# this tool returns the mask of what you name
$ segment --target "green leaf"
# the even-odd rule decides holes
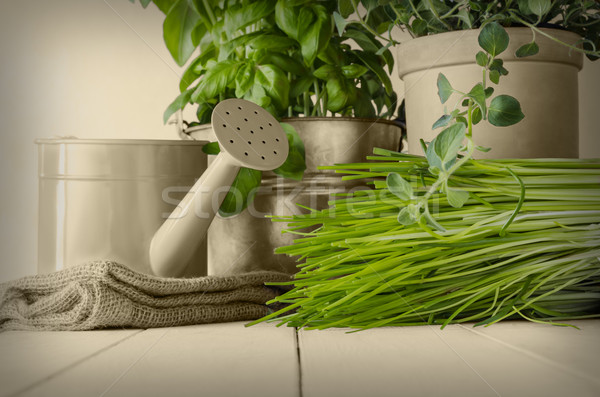
[[[464,9],[460,9],[457,13],[452,16],[462,21],[464,25],[463,29],[471,29],[472,27],[472,18],[467,8],[462,8]]]
[[[228,37],[232,37],[235,32],[248,26],[273,13],[275,6],[275,0],[257,0],[241,7],[227,7],[224,16],[224,27]]]
[[[500,74],[497,70],[490,70],[489,75],[489,80],[495,84],[499,84]]]
[[[468,97],[472,99],[475,103],[481,110],[482,115],[485,120],[486,112],[486,94],[484,89],[482,83],[477,83],[471,90],[468,94]]]
[[[428,25],[426,21],[417,18],[412,22],[411,29],[413,32],[417,37],[425,35],[427,32]]]
[[[501,59],[494,59],[491,63],[489,67],[490,70],[494,70],[499,72],[502,75],[506,75],[508,74],[508,70],[506,70],[503,66],[503,60]]]
[[[357,56],[363,63],[366,66],[376,75],[383,85],[388,95],[392,95],[393,89],[392,84],[389,76],[382,67],[379,62],[379,58],[373,54],[366,52],[356,51],[352,53]]]
[[[219,215],[223,217],[229,217],[240,213],[252,202],[257,191],[260,186],[262,176],[262,172],[255,170],[242,167],[232,184],[230,189],[219,209]]]
[[[492,87],[488,87],[484,90],[485,92],[485,97],[488,98],[494,93],[494,88]]]
[[[414,211],[409,207],[413,206],[414,208],[414,204],[409,204],[409,206],[402,208],[399,213],[397,219],[397,221],[401,224],[405,226],[409,226],[415,224],[418,220],[416,216],[414,215]]]
[[[413,189],[410,183],[403,178],[396,172],[390,172],[386,179],[386,183],[389,190],[393,194],[401,200],[405,201],[413,198]]]
[[[166,15],[174,4],[172,0],[152,0],[153,3]],[[147,0],[143,1],[147,2]]]
[[[308,92],[313,85],[316,80],[315,76],[304,76],[291,82],[290,94],[290,98],[296,98],[301,95],[305,92]]]
[[[459,189],[446,187],[446,197],[450,205],[455,208],[461,208],[466,202],[469,198],[469,192]]]
[[[209,142],[202,147],[202,151],[207,154],[211,155],[215,155],[220,153],[220,147],[218,142]]]
[[[524,15],[529,15],[533,14],[529,7],[529,0],[518,0],[518,5],[520,12]]]
[[[529,56],[533,56],[539,52],[539,47],[535,41],[528,43],[518,48],[515,54],[516,57],[521,58]]]
[[[325,64],[317,69],[313,72],[313,75],[318,78],[326,81],[333,78],[338,78],[339,74],[339,71],[337,67],[332,65]]]
[[[292,125],[285,123],[280,123],[286,134],[288,140],[289,152],[287,159],[281,166],[273,171],[275,173],[284,177],[296,180],[302,180],[305,169],[306,171],[305,154],[305,150],[303,142],[297,132]]]
[[[328,110],[333,112],[337,112],[345,108],[348,103],[351,102],[352,93],[351,90],[354,89],[354,86],[350,85],[344,80],[337,78],[332,78],[327,81],[326,86],[328,100],[327,105]]]
[[[541,19],[543,16],[549,12],[552,6],[551,1],[549,0],[528,0],[528,7],[530,11],[536,15]]]
[[[183,92],[175,98],[175,100],[168,106],[163,115],[163,122],[166,124],[170,117],[176,112],[184,108],[190,101],[193,92],[195,88],[193,88]]]
[[[266,64],[272,64],[278,67],[282,70],[293,74],[297,76],[307,75],[309,73],[307,69],[299,62],[295,59],[289,56],[282,53],[276,52],[267,51],[264,55],[261,63]]]
[[[376,118],[378,113],[375,109],[367,88],[362,88],[359,90],[357,90],[357,95],[356,99],[353,104],[354,114],[355,117],[370,118]],[[387,116],[381,115],[382,118]]]
[[[496,22],[490,22],[481,29],[478,39],[479,45],[489,54],[493,57],[495,57],[504,51],[508,47],[509,37],[504,28]]]
[[[479,66],[486,67],[489,60],[489,59],[488,55],[484,52],[483,51],[479,51],[476,55],[476,62]]]
[[[452,118],[452,116],[446,114],[442,116],[432,125],[432,129],[436,129],[440,127],[446,126],[450,121]]]
[[[267,94],[273,101],[276,106],[280,109],[284,109],[288,107],[289,99],[289,89],[290,85],[286,74],[281,69],[276,66],[271,64],[257,66],[255,73],[256,73],[255,81],[263,86]]]
[[[179,88],[182,93],[185,90],[195,81],[199,78],[204,70],[202,64],[200,57],[198,57],[191,62],[184,72],[180,80]]]
[[[221,93],[223,93],[228,86],[234,83],[238,70],[240,66],[240,62],[231,60],[225,60],[218,63],[211,67],[206,68],[208,69],[192,96],[192,100],[195,102],[200,102],[201,100],[205,100],[216,97]]]
[[[196,48],[192,41],[192,31],[200,20],[200,16],[187,0],[178,0],[170,9],[166,16],[163,25],[163,34],[165,43],[173,58],[179,66],[183,66]]]
[[[254,49],[266,49],[274,51],[279,50],[286,50],[293,47],[295,45],[295,41],[288,37],[278,35],[268,34],[261,34],[251,40],[248,44]]]
[[[473,109],[471,117],[472,117],[472,123],[475,125],[479,123],[482,119],[482,115],[481,111],[479,107],[475,107],[477,108]]]
[[[300,10],[298,40],[300,42],[302,55],[307,66],[311,66],[319,53],[326,47],[332,35],[333,25],[330,17],[326,12],[324,7],[317,5],[313,5],[310,9],[314,11],[314,14],[308,11],[306,7]]]
[[[338,3],[338,10],[342,17],[346,18],[356,11],[355,10],[352,3],[352,0],[339,0]]]
[[[243,99],[245,99],[253,102],[274,114],[277,112],[273,112],[274,108],[271,104],[272,102],[271,98],[267,94],[265,88],[260,84],[255,83],[250,90],[245,94]]]
[[[349,79],[354,79],[358,78],[364,74],[369,70],[365,67],[361,65],[356,64],[352,64],[350,65],[344,65],[341,69],[343,76]]]
[[[492,125],[499,126],[509,126],[517,123],[524,118],[519,102],[514,97],[507,95],[499,95],[492,100],[489,107],[488,114],[489,121]]]
[[[255,65],[253,61],[249,61],[240,67],[235,78],[235,83],[236,87],[235,94],[237,98],[242,98],[250,89],[254,84],[254,79],[255,75],[254,71]]]
[[[441,170],[447,171],[456,160],[459,151],[462,146],[462,143],[466,135],[466,126],[462,123],[457,123],[448,127],[435,137],[433,141],[427,146],[426,157],[430,167],[435,167]]]
[[[333,13],[334,20],[338,33],[340,37],[342,36],[345,30],[345,28],[348,23],[344,17],[337,12],[335,10]]]
[[[290,6],[289,1],[283,0],[278,0],[275,9],[275,18],[277,26],[290,37],[298,41],[298,15],[297,10]]]
[[[378,40],[369,32],[353,27],[346,30],[344,37],[353,39],[358,44],[360,48],[366,52],[372,53],[382,57],[388,67],[388,71],[391,73],[393,69],[394,62],[394,58],[390,51],[384,48]]]
[[[454,91],[454,90],[445,76],[441,73],[439,73],[437,79],[438,95],[440,99],[442,104],[445,103]]]

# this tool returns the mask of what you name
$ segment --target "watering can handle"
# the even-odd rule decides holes
[[[163,277],[177,277],[181,275],[206,235],[208,229],[230,186],[236,177],[240,167],[227,153],[221,152],[190,190],[176,208],[161,226],[152,239],[149,253],[151,269],[155,275]]]

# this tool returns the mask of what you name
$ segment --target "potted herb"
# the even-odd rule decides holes
[[[209,138],[211,130],[203,124],[208,122],[214,106],[221,100],[234,97],[248,99],[265,108],[282,121],[291,144],[289,160],[273,174],[243,169],[220,209],[221,216],[238,214],[251,202],[254,194],[264,192],[251,209],[228,221],[215,220],[209,235],[209,250],[209,262],[230,264],[244,254],[243,263],[258,263],[264,269],[265,252],[288,242],[286,236],[280,239],[280,230],[267,219],[258,219],[269,213],[293,210],[284,206],[277,193],[304,192],[289,200],[302,202],[318,196],[317,206],[326,205],[329,190],[340,187],[327,185],[327,178],[318,180],[317,166],[339,162],[359,161],[376,146],[398,150],[401,131],[395,124],[377,119],[393,117],[396,107],[396,95],[393,91],[389,75],[393,70],[393,57],[390,51],[383,47],[368,28],[358,25],[347,28],[341,35],[335,30],[334,11],[338,9],[338,2],[273,0],[218,2],[178,0],[164,1],[152,0],[166,14],[164,26],[165,43],[179,65],[188,64],[180,83],[181,94],[170,104],[164,116],[165,121],[175,112],[187,106],[197,106],[197,122],[189,123],[188,133],[199,139]],[[305,175],[304,182],[279,182],[277,175],[298,181]],[[289,271],[295,270],[294,261],[281,265]],[[213,154],[219,149],[213,144],[206,147]],[[247,270],[244,264],[238,261],[237,268]],[[141,2],[146,7],[150,0]]]
[[[578,157],[578,98],[577,75],[583,64],[583,53],[593,60],[597,59],[600,40],[600,3],[593,1],[556,1],[544,0],[488,1],[407,0],[388,2],[384,5],[370,1],[363,1],[364,8],[349,21],[345,21],[341,9],[337,18],[343,28],[358,25],[365,26],[388,41],[388,46],[398,44],[389,33],[396,25],[415,38],[398,45],[398,71],[407,88],[405,96],[406,105],[409,153],[420,153],[419,140],[431,141],[434,135],[430,128],[441,112],[451,113],[455,107],[453,102],[440,105],[430,87],[437,83],[438,74],[442,73],[457,86],[471,86],[478,78],[478,68],[488,60],[482,56],[477,58],[479,65],[470,62],[479,51],[478,31],[493,21],[506,28],[510,41],[507,50],[489,66],[489,76],[495,86],[499,77],[511,70],[499,92],[520,98],[525,120],[516,126],[503,130],[494,125],[485,126],[480,133],[480,143],[494,149],[483,157]]]

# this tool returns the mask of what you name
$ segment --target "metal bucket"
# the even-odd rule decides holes
[[[317,171],[318,166],[340,163],[363,162],[366,156],[371,155],[374,147],[399,151],[402,129],[390,122],[367,119],[339,118],[320,118],[302,118],[286,119],[282,121],[293,125],[305,144],[307,170],[302,181],[298,182],[281,178],[271,172],[264,172],[262,182],[253,202],[243,213],[227,218],[215,218],[208,232],[208,274],[215,275],[235,274],[253,270],[273,270],[293,273],[297,271],[297,258],[273,254],[275,248],[291,244],[296,235],[281,233],[288,227],[286,222],[274,222],[265,215],[286,216],[294,214],[307,213],[298,204],[315,209],[326,208],[333,192],[346,192],[357,187],[355,182],[342,182],[340,176],[328,171]],[[199,126],[187,131],[195,139],[214,140],[210,126]]]
[[[38,273],[46,273],[93,260],[114,260],[142,273],[151,274],[149,259],[149,245],[154,234],[194,183],[206,169],[207,157],[202,151],[203,141],[140,140],[37,139],[39,159],[39,224],[38,247]],[[190,263],[186,276],[206,275],[206,243],[202,243]]]

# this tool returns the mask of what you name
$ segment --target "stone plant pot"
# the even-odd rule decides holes
[[[484,122],[474,127],[473,137],[477,145],[493,148],[489,153],[475,152],[476,158],[578,157],[578,73],[583,64],[583,55],[538,34],[536,39],[541,51],[534,56],[520,59],[514,56],[516,49],[533,39],[530,28],[507,28],[510,39],[509,47],[500,56],[510,74],[502,77],[498,86],[490,83],[495,89],[494,95],[503,94],[512,95],[520,101],[525,119],[512,127],[496,127]],[[439,73],[443,73],[455,89],[466,92],[475,84],[481,81],[481,67],[475,63],[475,55],[480,49],[477,38],[480,30],[471,30],[444,33],[410,40],[398,47],[398,72],[405,85],[405,97],[408,143],[408,153],[423,154],[418,140],[431,141],[441,130],[431,130],[432,125],[444,112],[444,106],[451,110],[459,97],[455,94],[443,106],[438,98],[436,81]],[[580,37],[574,33],[551,29],[542,29],[558,39],[569,44],[576,44]]]
[[[296,272],[296,258],[274,254],[276,247],[292,244],[295,235],[281,233],[288,227],[286,222],[274,222],[265,215],[285,216],[307,212],[295,204],[299,204],[316,209],[326,208],[331,193],[348,191],[357,184],[341,182],[341,177],[329,171],[317,171],[318,166],[338,163],[363,162],[366,156],[371,155],[374,147],[378,147],[393,150],[399,150],[401,135],[401,129],[391,122],[366,119],[340,118],[294,118],[282,120],[294,126],[305,144],[307,170],[302,181],[294,181],[281,178],[271,172],[264,172],[261,186],[252,204],[243,212],[235,216],[227,218],[215,217],[208,233],[208,274],[213,275],[235,274],[255,270],[268,270],[283,271],[291,274]],[[207,140],[214,140],[210,126],[200,126],[187,131],[194,139]]]

